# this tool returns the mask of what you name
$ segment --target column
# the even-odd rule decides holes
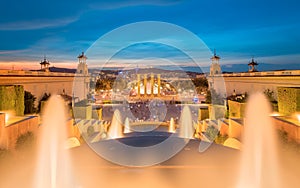
[[[140,74],[137,74],[137,96],[140,97]]]
[[[151,83],[150,81],[151,89],[151,97],[154,97],[154,75],[155,74],[151,73]]]
[[[144,74],[144,96],[147,96],[147,74]]]
[[[158,74],[157,77],[158,91],[157,96],[159,97],[160,96],[160,92],[161,82],[160,74]]]

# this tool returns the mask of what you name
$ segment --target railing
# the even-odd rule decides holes
[[[36,76],[55,77],[61,76],[68,77],[72,76],[73,78],[76,74],[76,76],[81,76],[81,74],[68,73],[52,72],[45,72],[35,71],[13,70],[0,70],[0,75],[9,76]]]
[[[216,75],[216,77],[221,77],[219,76],[228,77],[241,77],[239,76],[245,77],[249,76],[253,77],[258,76],[256,77],[267,76],[300,76],[300,70],[287,70],[285,71],[273,71],[257,72],[253,72],[235,73],[227,73]]]

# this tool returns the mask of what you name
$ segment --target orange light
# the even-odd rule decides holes
[[[7,123],[9,119],[9,114],[7,113],[5,113],[5,123]]]
[[[300,122],[300,114],[298,114],[296,115],[299,122]]]

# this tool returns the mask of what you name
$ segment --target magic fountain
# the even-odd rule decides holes
[[[38,149],[38,160],[34,183],[33,187],[40,188],[57,188],[74,187],[74,180],[71,179],[72,175],[72,171],[70,167],[70,160],[68,150],[64,147],[67,139],[66,120],[67,122],[65,104],[63,100],[60,96],[52,96],[48,101],[43,112],[42,116],[43,122],[40,129],[40,136],[38,140],[39,145]]]
[[[184,106],[182,111],[179,123],[179,137],[183,138],[187,138],[189,139],[193,138],[194,132],[192,116],[190,109],[188,106]]]
[[[276,133],[270,116],[271,108],[269,103],[266,98],[263,94],[258,93],[250,96],[246,110],[246,116],[244,130],[242,151],[241,155],[240,176],[238,180],[239,181],[237,187],[242,188],[254,188],[273,187],[271,188],[281,187],[279,180],[280,178],[278,174],[278,161],[277,157],[278,155],[277,150]]]
[[[132,132],[131,131],[130,124],[128,116],[125,120],[124,127],[124,134]]]
[[[168,131],[171,133],[175,133],[176,130],[175,125],[174,118],[171,118],[170,121],[169,127]]]
[[[122,124],[121,115],[120,111],[117,108],[114,112],[112,119],[111,125],[110,125],[108,133],[108,137],[111,139],[119,138],[123,137],[123,133],[122,128],[123,128]]]

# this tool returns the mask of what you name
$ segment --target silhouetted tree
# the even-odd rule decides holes
[[[29,114],[34,113],[36,112],[35,103],[36,98],[31,92],[25,91],[24,96],[24,114]]]

